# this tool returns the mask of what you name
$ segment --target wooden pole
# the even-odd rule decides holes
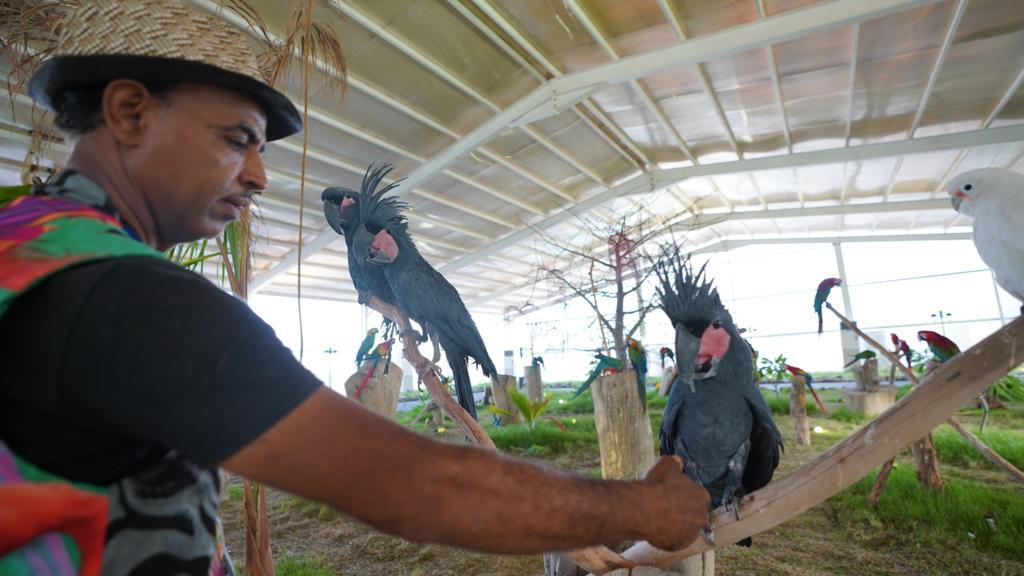
[[[382,301],[375,296],[371,296],[367,305],[392,321],[399,327],[404,356],[408,360],[427,387],[433,399],[452,419],[472,443],[496,449],[493,442],[477,421],[473,418],[453,400],[448,391],[440,382],[430,365],[429,361],[420,354],[417,341],[412,332],[408,318],[397,308]]]
[[[973,446],[981,453],[992,463],[996,466],[1005,470],[1019,482],[1024,484],[1024,473],[991,449],[959,422],[955,418],[951,417],[946,422],[956,430]]]
[[[503,414],[498,416],[499,421],[502,426],[518,423],[523,421],[523,416],[514,403],[511,398],[510,390],[516,389],[516,378],[512,375],[499,375],[492,384],[492,397],[494,401],[494,406],[510,413],[508,416]]]
[[[810,445],[811,441],[804,389],[805,378],[802,376],[791,376],[792,383],[790,397],[790,414],[794,424],[796,441],[798,445]]]
[[[541,375],[541,370],[540,366],[529,365],[524,368],[524,378],[527,395],[532,402],[539,402],[543,400],[543,381]]]
[[[741,499],[738,519],[734,512],[720,507],[711,514],[716,545],[724,546],[769,529],[804,512],[854,483],[901,450],[905,446],[942,423],[963,404],[1024,361],[1024,316],[1008,324],[965,352],[948,361],[922,381],[920,385],[891,408],[800,469]],[[622,555],[626,560],[645,565],[667,566],[712,547],[705,539],[699,538],[683,550],[672,552],[659,550],[644,542],[633,546]],[[603,574],[621,566],[593,566],[590,571]]]
[[[941,491],[944,486],[938,468],[938,459],[930,429],[924,436],[912,442],[911,447],[918,478],[922,485],[934,491]],[[891,353],[882,345],[869,337],[856,327],[853,322],[841,314],[830,304],[826,303],[827,307],[847,326],[892,362],[904,369],[915,385],[918,383],[917,379],[909,368],[905,368],[896,356]],[[886,478],[880,475],[876,480],[876,484],[871,491],[880,494],[883,489]],[[875,374],[875,381],[877,384],[877,368]],[[864,374],[865,381],[868,378],[869,374]]]

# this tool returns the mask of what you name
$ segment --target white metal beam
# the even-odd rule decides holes
[[[743,153],[739,146],[719,100],[712,86],[708,75],[703,63],[698,63],[696,67],[697,75],[703,91],[711,102],[714,111],[732,148],[739,159],[743,159]],[[658,0],[659,5],[666,19],[672,26],[680,40],[684,41],[687,39],[685,26],[675,11],[669,0]]]
[[[553,94],[562,94],[597,85],[624,82],[633,79],[654,75],[684,66],[721,58],[833,29],[935,3],[941,0],[833,0],[790,11],[774,16],[691,39],[678,45],[630,57],[568,75],[550,82]]]
[[[859,45],[860,23],[854,23],[851,28],[851,46],[850,69],[848,84],[848,105],[845,132],[845,145],[847,148],[850,144],[853,115],[857,66],[859,51]]]
[[[939,0],[837,0],[788,12],[685,41],[675,46],[625,58],[585,70],[554,78],[479,126],[409,176],[408,185],[415,186],[447,166],[457,158],[483,144],[515,120],[541,104],[562,94],[605,84],[622,82],[716,59],[823,31],[933,3]]]
[[[692,256],[706,253],[725,252],[753,245],[821,244],[852,243],[923,241],[965,240],[971,238],[970,233],[950,232],[946,233],[900,234],[807,236],[744,238],[723,237],[696,246],[686,252]],[[487,299],[503,297],[532,287],[534,282],[518,284],[490,294],[476,301],[467,302],[468,306],[476,305]],[[529,313],[572,299],[575,295],[567,295],[530,307]]]
[[[929,102],[931,95],[954,39],[963,15],[969,3],[969,0],[959,0],[955,11],[951,18],[942,44],[933,66],[908,133],[908,137],[913,138]]]
[[[532,237],[539,230],[544,230],[619,196],[650,191],[692,177],[801,166],[865,160],[896,155],[920,153],[1009,142],[1024,141],[1024,125],[1011,126],[906,140],[750,159],[655,171],[626,181],[577,204],[572,211],[563,210],[480,249],[441,268],[442,272],[455,270],[496,253]],[[653,182],[647,179],[653,175]]]
[[[793,153],[792,141],[780,83],[774,52],[772,45],[765,46],[768,65],[773,92],[783,126],[783,132],[788,152]],[[755,0],[759,18],[763,19],[767,17],[764,5],[764,0]],[[797,191],[800,197],[800,202],[803,203],[802,192]]]

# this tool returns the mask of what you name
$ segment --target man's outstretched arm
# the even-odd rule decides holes
[[[708,493],[680,472],[680,461],[664,457],[642,481],[607,481],[592,479],[510,458],[493,451],[438,442],[412,432],[361,407],[324,387],[259,437],[222,463],[226,469],[284,490],[326,503],[383,531],[415,541],[427,541],[498,553],[529,553],[642,538],[664,549],[678,549],[692,541],[707,521]]]

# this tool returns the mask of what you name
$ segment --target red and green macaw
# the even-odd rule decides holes
[[[815,400],[820,410],[824,414],[828,414],[827,410],[814,389],[812,385],[813,379],[812,375],[801,368],[787,364],[785,364],[785,368],[793,375],[803,377],[807,386]]]
[[[583,393],[588,388],[599,375],[611,373],[616,373],[622,371],[625,367],[624,363],[616,358],[597,353],[594,357],[597,361],[586,379],[577,390],[572,397],[573,400]]]
[[[823,333],[823,318],[822,311],[823,307],[826,302],[832,288],[836,286],[841,286],[842,282],[841,278],[827,278],[820,282],[817,288],[814,301],[814,309],[817,314],[818,320],[818,334]]]
[[[647,365],[647,355],[645,350],[639,341],[633,338],[628,338],[627,353],[630,361],[636,371],[638,392],[641,405],[646,413],[646,387]]]
[[[908,366],[912,368],[912,351],[907,342],[894,333],[891,333],[891,339],[898,356],[904,356]]]
[[[659,353],[661,361],[661,366],[664,371],[665,365],[665,358],[671,358],[674,364],[674,358],[675,360],[673,349],[664,346],[660,348]]]
[[[367,333],[360,345],[356,355],[356,362],[357,366],[362,363],[363,360],[373,347],[376,335],[378,332],[378,328],[371,328]]]
[[[859,360],[866,360],[876,358],[877,354],[874,350],[865,350],[856,354],[844,367],[845,368],[855,363]]]
[[[363,390],[367,385],[369,381],[375,373],[378,365],[382,359],[386,361],[388,360],[394,340],[387,340],[378,344],[375,349],[366,356],[367,360],[372,360],[373,364],[367,373],[359,387],[353,395],[354,398],[358,398]]]
[[[933,331],[923,330],[918,332],[918,336],[919,340],[924,341],[928,344],[930,350],[936,359],[940,362],[946,362],[954,356],[960,353],[960,349],[953,341],[942,335]]]

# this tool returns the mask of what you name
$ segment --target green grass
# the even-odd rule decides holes
[[[574,446],[590,443],[596,444],[597,440],[593,416],[580,416],[573,418],[558,418],[569,430],[563,432],[551,422],[543,420],[531,431],[523,424],[510,425],[498,428],[487,428],[487,432],[499,450],[520,452],[540,456],[548,456],[569,451]]]
[[[244,488],[240,485],[232,485],[228,487],[228,497],[229,501],[236,502],[242,502],[244,498]]]
[[[860,424],[870,420],[872,418],[860,412],[851,410],[845,407],[841,407],[830,413],[830,418],[842,422]]]
[[[561,392],[555,393],[555,398],[548,407],[547,412],[550,414],[568,414],[593,413],[594,409],[592,393],[588,390],[576,399],[571,399],[573,393],[569,392]]]
[[[294,495],[290,495],[285,501],[283,505],[285,509],[295,512],[304,517],[324,521],[338,517],[338,513],[328,505],[313,501]]]
[[[908,393],[909,393],[913,386],[912,384],[906,384],[898,388],[896,398],[897,401],[901,399]]]
[[[790,415],[790,401],[787,388],[786,394],[780,391],[780,395],[777,399],[773,391],[762,390],[761,392],[773,414],[786,415]],[[812,399],[806,402],[807,412],[808,415],[817,415],[820,411]]]
[[[955,541],[967,542],[983,550],[994,552],[1015,558],[1024,558],[1024,510],[1019,493],[1003,487],[988,486],[971,480],[946,477],[945,489],[940,493],[933,493],[923,488],[918,482],[912,465],[902,465],[894,469],[888,480],[885,491],[876,508],[872,510],[864,506],[876,474],[871,474],[828,501],[837,515],[837,524],[849,527],[856,525],[877,531],[882,528],[904,535],[911,535],[916,546],[925,543],[939,547]],[[997,530],[992,530],[986,523],[986,513],[993,513]]]
[[[285,554],[280,559],[275,562],[275,573],[279,576],[333,576],[336,572],[324,561],[318,558],[305,555],[297,556],[289,554]]]
[[[945,424],[934,432],[933,437],[940,462],[947,463],[966,468],[976,468],[980,467],[994,469],[996,467],[990,463],[956,431]],[[990,427],[982,434],[978,435],[976,429],[971,430],[985,444],[1019,469],[1024,468],[1024,432],[1020,432]]]

